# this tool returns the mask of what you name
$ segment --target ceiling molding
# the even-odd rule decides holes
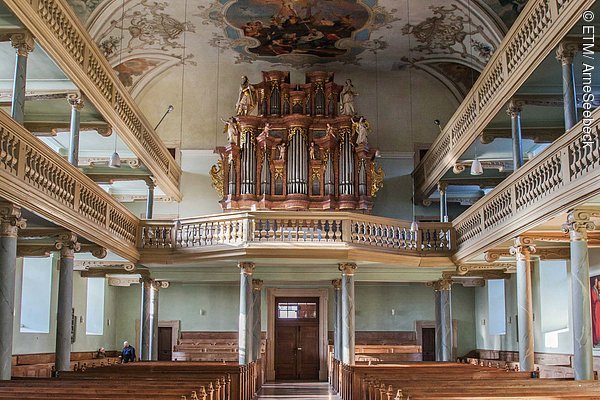
[[[541,260],[566,260],[570,259],[570,247],[541,247],[537,246],[535,251],[531,256],[537,256]],[[498,261],[502,257],[514,257],[508,249],[493,249],[486,251],[484,257],[487,262],[492,263]]]

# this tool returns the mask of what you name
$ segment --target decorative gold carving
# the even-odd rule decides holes
[[[74,258],[74,253],[80,251],[81,246],[79,242],[77,241],[78,239],[77,235],[71,232],[59,234],[57,239],[55,243],[55,248],[61,251],[61,257],[68,258]]]
[[[133,284],[139,284],[140,282],[140,278],[136,277],[108,277],[108,285],[110,286],[121,287],[128,287],[132,285]]]
[[[562,65],[566,65],[573,64],[573,59],[577,53],[578,49],[577,43],[566,41],[562,41],[558,46],[556,52],[556,57],[557,61],[561,62]]]
[[[298,126],[294,126],[289,129],[288,136],[288,143],[295,135],[299,134],[303,137],[305,141],[308,141],[307,133],[305,128]]]
[[[22,56],[27,57],[29,53],[33,51],[35,45],[33,36],[28,32],[21,32],[12,34],[10,38],[12,47],[16,49],[18,55]]]
[[[79,94],[75,93],[72,93],[67,95],[67,100],[68,102],[74,110],[80,111],[83,109],[84,105],[84,101]]]
[[[353,276],[355,273],[356,268],[357,270],[357,265],[354,263],[340,263],[338,267],[339,271],[341,271],[343,276]]]
[[[321,177],[321,173],[320,169],[314,168],[312,170],[311,177],[311,181],[319,181]]]
[[[442,279],[432,282],[432,288],[436,291],[447,291],[451,289],[451,286],[453,282],[452,279],[444,278],[446,279]]]
[[[284,171],[282,167],[277,167],[275,168],[274,169],[274,180],[283,179],[283,175]]]
[[[594,222],[590,220],[593,217],[600,217],[600,210],[593,208],[578,208],[568,213],[567,222],[562,225],[563,232],[568,232],[570,236],[570,241],[587,241],[588,237],[587,232],[595,230],[596,226]]]
[[[509,252],[516,257],[517,261],[525,261],[529,260],[531,254],[536,252],[536,248],[531,238],[525,237],[517,237],[514,241],[514,246],[510,247]]]
[[[371,196],[376,197],[378,191],[383,187],[385,174],[382,167],[378,165],[373,161],[370,166],[371,180]]]
[[[239,262],[238,264],[238,268],[240,268],[242,274],[247,275],[252,275],[255,269],[255,263],[251,262]]]
[[[221,159],[217,161],[217,164],[212,166],[209,173],[211,177],[213,187],[221,197],[224,197],[224,179],[223,160]]]
[[[260,279],[253,279],[252,282],[252,286],[253,290],[260,291],[262,290],[264,281]]]
[[[331,281],[333,286],[335,290],[340,290],[341,288],[341,279],[335,279]]]
[[[21,209],[20,207],[10,203],[0,202],[0,237],[17,237],[19,229],[24,229],[26,226],[26,219],[21,217]]]
[[[251,127],[244,127],[242,130],[240,137],[240,146],[243,146],[246,142],[253,143],[255,140],[255,128]]]

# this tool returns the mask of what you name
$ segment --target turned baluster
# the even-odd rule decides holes
[[[198,400],[197,392],[196,391],[192,391],[192,393],[190,399],[193,400]]]
[[[205,386],[201,386],[199,394],[199,400],[207,400],[207,394]]]
[[[215,400],[214,397],[214,389],[212,381],[211,383],[210,381],[208,386],[207,393],[207,400]]]
[[[396,398],[395,396],[394,400],[403,400],[404,398],[403,393],[401,389],[398,389],[397,393],[396,394]]]
[[[220,379],[217,379],[217,380],[214,387],[215,387],[215,391],[216,395],[215,396],[217,400],[221,400],[222,395],[221,394],[221,384]]]

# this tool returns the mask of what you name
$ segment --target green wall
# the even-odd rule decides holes
[[[180,320],[182,331],[238,331],[239,287],[237,283],[197,284],[172,283],[169,288],[160,290],[159,305],[159,320]],[[433,290],[423,284],[403,284],[365,283],[357,282],[355,287],[356,305],[356,329],[366,331],[400,331],[415,330],[415,320],[434,320],[434,299]],[[455,285],[452,290],[453,308],[453,318],[458,321],[458,353],[463,354],[475,347],[474,316],[474,289]],[[130,287],[117,289],[117,304],[127,304],[118,314],[116,335],[118,343],[127,340],[135,342],[135,323],[140,313],[140,285],[133,285]],[[262,330],[267,330],[266,290],[262,292]],[[333,289],[329,289],[329,330],[333,329],[333,315],[334,310]],[[391,315],[391,309],[395,309],[395,315]],[[284,287],[298,287],[298,285],[286,286]],[[321,287],[331,287],[325,284]]]
[[[104,347],[108,350],[120,349],[115,340],[116,317],[117,313],[115,297],[117,289],[106,284],[105,290],[104,323],[103,335],[86,335],[85,319],[87,294],[87,278],[82,278],[79,273],[74,272],[73,305],[77,319],[77,325],[76,340],[72,347],[72,352],[95,351],[100,347]],[[58,257],[52,257],[53,266],[52,277],[52,286],[50,310],[50,326],[49,333],[20,333],[22,271],[23,259],[18,257],[15,291],[15,314],[13,334],[13,354],[51,353],[55,351],[56,329],[56,317],[59,273],[58,268]]]

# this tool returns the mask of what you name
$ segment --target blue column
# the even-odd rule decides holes
[[[255,268],[255,264],[250,262],[241,262],[237,265],[240,269],[240,300],[239,323],[239,337],[238,341],[239,351],[239,364],[244,365],[252,362],[252,342],[253,336],[252,331],[253,307],[252,290],[252,275]]]
[[[590,287],[589,260],[587,241],[587,232],[596,228],[590,218],[593,214],[597,218],[600,214],[596,211],[583,209],[576,209],[568,214],[567,222],[562,229],[570,233],[570,250],[573,326],[574,352],[573,367],[576,380],[593,380],[593,354]]]
[[[9,380],[11,379],[14,309],[17,242],[18,230],[24,228],[26,224],[25,219],[21,218],[21,209],[13,204],[7,203],[0,203],[0,380]]]
[[[56,371],[70,371],[70,359],[72,339],[72,316],[73,294],[73,279],[74,253],[80,249],[80,245],[77,240],[77,235],[70,233],[60,234],[55,245],[56,249],[60,250],[58,298],[57,315],[56,347],[55,352],[55,365]]]
[[[343,327],[342,318],[342,298],[341,283],[341,279],[332,280],[332,284],[334,288],[334,301],[335,305],[334,326],[334,358],[341,361],[342,353],[342,325]]]
[[[522,103],[512,100],[511,100],[508,107],[507,112],[511,118],[512,148],[513,146],[513,166],[515,171],[523,165],[522,137],[521,128],[520,116],[522,109]]]
[[[24,122],[24,112],[26,89],[27,60],[29,52],[33,51],[34,45],[34,41],[32,35],[26,32],[24,33],[16,33],[11,35],[11,44],[16,50],[16,60],[14,78],[13,94],[12,103],[11,115],[18,123],[23,124]]]
[[[557,49],[556,56],[557,60],[561,62],[562,69],[563,91],[564,116],[565,130],[571,129],[577,122],[577,110],[576,97],[575,80],[573,63],[573,59],[578,49],[576,43],[561,42]]]
[[[143,279],[141,283],[141,307],[140,330],[140,347],[138,356],[140,360],[148,361],[152,359],[152,354],[151,350],[152,346],[151,333],[152,328],[151,321],[152,295],[152,281],[149,279]]]
[[[339,269],[342,273],[341,283],[342,289],[342,357],[341,361],[345,364],[350,365],[354,365],[355,361],[355,308],[354,285],[354,274],[357,267],[355,263],[339,264]]]
[[[451,289],[452,281],[448,279],[443,279],[434,282],[435,306],[436,328],[436,361],[452,361],[452,356],[453,337],[452,324],[451,299]]]
[[[524,237],[519,237],[515,239],[514,246],[510,248],[510,253],[516,256],[517,281],[517,306],[519,353],[520,370],[525,371],[532,371],[535,369],[534,362],[534,332],[532,290],[531,253],[535,253],[535,246],[532,245],[531,239]]]
[[[153,213],[154,193],[155,185],[154,181],[151,179],[146,182],[147,184],[148,190],[146,208],[146,219],[152,219],[153,217]]]
[[[257,360],[261,358],[261,344],[262,340],[261,335],[262,331],[261,324],[261,304],[262,298],[261,294],[263,285],[263,281],[259,279],[252,279],[253,297],[253,324],[252,335],[253,333],[252,346],[253,351],[252,354],[252,360]]]
[[[84,102],[79,95],[73,94],[68,96],[67,100],[71,106],[70,135],[70,140],[68,160],[71,164],[77,167],[78,165],[78,159],[80,135],[80,113],[84,106]]]

